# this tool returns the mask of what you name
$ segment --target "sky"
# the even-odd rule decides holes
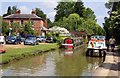
[[[59,0],[34,0],[34,3],[33,0],[0,0],[0,15],[2,15],[7,12],[7,10],[9,6],[17,6],[17,9],[18,7],[21,11],[21,13],[26,14],[30,14],[32,10],[32,9],[39,8],[47,15],[47,18],[50,18],[51,21],[54,21],[54,17],[56,13],[57,12],[53,9],[57,6]],[[106,9],[104,4],[109,1],[105,0],[83,0],[85,8],[86,7],[87,7],[91,8],[94,12],[96,16],[97,22],[99,25],[103,27],[102,23],[104,22],[104,17],[108,16],[107,12],[109,10],[107,9]]]

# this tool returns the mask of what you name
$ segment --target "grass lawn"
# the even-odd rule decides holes
[[[44,51],[45,51],[49,50],[53,48],[55,49],[59,47],[56,43],[52,43],[54,44],[41,44],[34,46],[27,47],[23,48],[22,46],[22,48],[18,48],[10,47],[4,48],[6,49],[6,53],[0,54],[0,63],[2,63],[9,62],[9,61],[14,59],[15,58],[24,58],[22,57],[30,55],[35,54],[35,52],[39,51],[37,50],[41,51],[39,50]]]

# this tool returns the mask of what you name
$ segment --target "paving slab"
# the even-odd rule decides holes
[[[120,78],[120,52],[107,52],[106,58],[104,62],[95,69],[92,74],[93,78],[95,76],[101,76],[107,78],[105,77],[110,78]]]

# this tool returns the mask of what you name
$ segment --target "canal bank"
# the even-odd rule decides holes
[[[37,54],[39,54],[50,51],[54,50],[59,48],[59,45],[56,43],[51,43],[49,44],[41,44],[34,46],[26,46],[22,44],[18,45],[5,45],[6,53],[0,54],[0,64],[7,64],[12,61],[17,60],[24,59],[26,57],[33,56]]]
[[[118,49],[116,47],[115,52],[109,52],[111,51],[107,52],[107,53],[105,61],[100,65],[97,67],[96,68],[93,72],[92,76],[101,76],[108,77],[113,76],[118,78],[119,76],[120,78],[120,53]]]

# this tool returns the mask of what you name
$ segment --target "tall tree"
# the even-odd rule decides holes
[[[104,28],[106,32],[107,37],[110,38],[112,36],[114,36],[118,42],[119,44],[120,42],[120,33],[119,35],[120,31],[120,1],[118,2],[111,2],[113,3],[110,2],[106,3],[110,5],[110,8],[108,5],[104,5],[109,9],[109,18],[105,18]],[[108,37],[108,35],[109,35],[109,36]]]
[[[12,6],[12,14],[15,14],[17,10],[17,6]]]
[[[83,10],[83,16],[85,19],[89,19],[87,18],[94,20],[95,20],[96,17],[94,13],[91,8],[87,8]]]
[[[8,15],[12,14],[12,11],[11,6],[9,6],[7,12]]]
[[[83,17],[83,11],[85,8],[83,4],[82,0],[77,0],[77,1],[74,6],[74,13],[76,13],[80,15],[80,17]]]
[[[10,5],[7,10],[7,13],[3,14],[3,17],[13,14],[15,14],[17,10],[17,6],[13,6],[12,9]]]
[[[36,11],[36,15],[44,19],[46,19],[46,14],[44,14],[44,13],[40,8],[36,8],[35,11]]]
[[[52,23],[50,19],[48,17],[47,20],[47,28],[48,28],[52,27]]]
[[[68,17],[69,15],[69,14],[73,13],[74,6],[75,2],[71,2],[73,1],[69,2],[59,2],[56,8],[54,9],[56,10],[55,21],[62,20],[64,16],[65,17]]]
[[[71,31],[76,31],[77,28],[78,30],[78,24],[80,17],[77,13],[72,13],[74,14],[70,14],[68,17],[68,22],[70,26]]]

